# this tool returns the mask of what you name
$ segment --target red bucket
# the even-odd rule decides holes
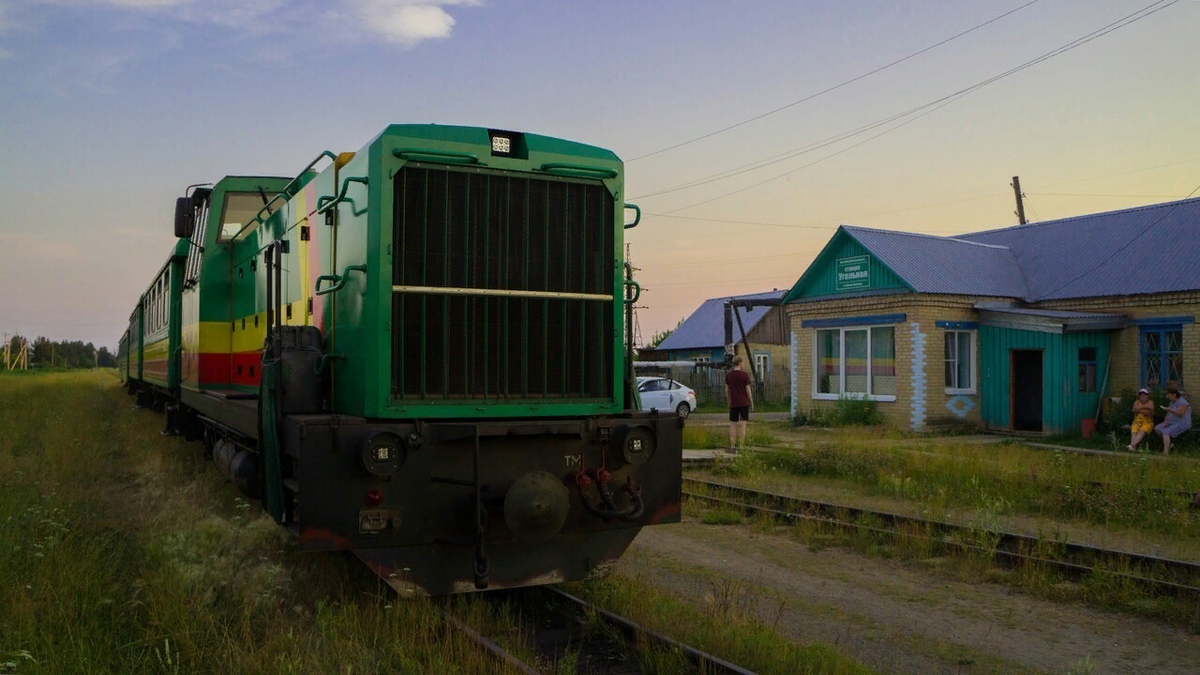
[[[1081,431],[1084,439],[1090,439],[1094,433],[1096,420],[1093,418],[1085,418],[1081,420]]]

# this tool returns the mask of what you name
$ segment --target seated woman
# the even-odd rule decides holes
[[[1131,441],[1128,447],[1129,451],[1134,452],[1147,433],[1151,432],[1154,428],[1153,416],[1154,412],[1154,405],[1150,398],[1148,389],[1143,388],[1138,391],[1137,398],[1133,404],[1132,408],[1134,416],[1131,426]]]
[[[1170,404],[1162,407],[1166,412],[1166,419],[1155,427],[1155,431],[1163,437],[1164,448],[1163,454],[1169,453],[1173,438],[1177,438],[1181,434],[1191,428],[1191,414],[1189,402],[1182,397],[1178,388],[1174,386],[1168,386],[1166,391]]]

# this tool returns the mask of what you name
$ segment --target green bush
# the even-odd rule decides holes
[[[700,522],[704,524],[715,525],[735,525],[744,523],[744,516],[741,512],[729,507],[722,507],[717,509],[709,511],[700,516]]]
[[[877,402],[869,399],[849,396],[843,394],[839,396],[832,408],[814,408],[808,413],[806,421],[809,425],[835,427],[858,426],[876,426],[885,424],[885,420],[878,408]]]

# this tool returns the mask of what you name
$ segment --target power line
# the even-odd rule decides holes
[[[1027,192],[1025,195],[1059,197],[1075,197],[1098,198],[1143,198],[1166,199],[1179,199],[1179,195],[1159,195],[1137,194],[1098,194],[1076,193],[1055,193]]]
[[[738,169],[724,172],[666,189],[632,198],[637,199],[655,196],[702,185],[754,171],[836,143],[908,117],[908,119],[861,142],[815,161],[743,188],[673,210],[667,213],[673,213],[716,201],[760,186],[812,166],[885,135],[985,87],[1150,16],[1179,2],[1179,0],[1157,0],[1149,5],[1076,39],[1017,66],[928,103],[851,130]]]
[[[663,218],[764,227],[823,230],[835,228],[842,223],[859,219],[968,202],[997,197],[1005,196],[1007,192],[997,192],[989,194],[933,203],[910,206],[864,214],[849,215],[823,221],[816,221],[798,224],[711,218],[667,213],[644,212],[645,218]],[[1130,170],[1059,182],[1042,186],[1043,189],[1075,184],[1176,166],[1200,161],[1198,157]],[[961,233],[963,228],[912,230],[910,231],[927,234],[940,233]],[[686,237],[671,237],[658,239],[637,240],[641,244],[677,241]],[[687,235],[687,239],[694,239],[730,236],[727,231],[708,235]],[[1144,195],[1145,198],[1165,198],[1174,199],[1178,196],[1162,196]],[[1056,193],[1029,192],[1034,195],[1056,196]],[[1094,195],[1098,197],[1111,195]]]
[[[1032,0],[1026,3],[986,21],[892,62],[795,101],[691,139],[626,160],[626,164],[673,150],[729,131],[762,119],[800,104],[807,102],[902,63],[989,25],[1036,3],[1041,0]]]
[[[763,261],[770,260],[780,260],[818,253],[820,251],[799,251],[787,254],[749,257],[736,259],[725,259],[714,261],[707,261],[648,266],[642,269],[651,269],[655,270],[672,268],[721,265]]]
[[[729,283],[740,282],[763,281],[777,281],[781,279],[789,279],[788,288],[796,280],[791,276],[786,277],[778,276],[772,276],[770,277],[742,278],[731,278],[708,282],[680,282],[656,283],[654,287],[673,286],[685,286],[702,287],[718,285],[728,285]]]
[[[1085,178],[1051,184],[1043,186],[1038,189],[1045,189],[1069,185],[1112,177],[1114,177],[1147,171],[1200,161],[1200,157],[1176,161],[1147,167]]]

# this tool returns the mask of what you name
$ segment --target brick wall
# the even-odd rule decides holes
[[[944,344],[946,329],[936,327],[937,321],[977,321],[973,303],[1008,299],[949,295],[902,294],[788,304],[787,310],[796,339],[794,371],[795,409],[801,412],[832,407],[836,402],[813,400],[815,328],[801,328],[803,320],[905,313],[906,322],[895,326],[896,380],[896,401],[879,401],[878,407],[891,425],[920,431],[945,425],[982,425],[978,394],[957,396],[945,393]],[[1039,303],[1036,308],[1073,311],[1124,314],[1134,320],[1151,318],[1200,315],[1200,292],[1076,299]],[[1108,390],[1115,395],[1141,386],[1140,338],[1137,325],[1111,334],[1112,363]],[[1200,323],[1182,324],[1184,385],[1200,389]],[[924,367],[918,367],[921,347],[924,351]],[[976,365],[979,359],[978,339],[974,342]]]
[[[1200,292],[1188,292],[1130,296],[1119,296],[1051,301],[1037,304],[1038,308],[1074,311],[1124,314],[1135,320],[1159,317],[1200,316]],[[1112,366],[1108,391],[1115,395],[1127,390],[1135,390],[1142,386],[1139,330],[1136,325],[1113,333],[1110,338],[1112,353]],[[1182,327],[1183,345],[1183,383],[1194,389],[1200,388],[1200,323],[1184,323]]]
[[[896,401],[878,401],[879,409],[891,425],[899,428],[923,430],[941,426],[982,425],[978,395],[946,395],[944,383],[944,329],[936,327],[936,321],[976,321],[974,302],[1004,299],[969,296],[901,294],[791,304],[787,306],[793,332],[797,339],[794,373],[797,411],[833,407],[834,401],[813,400],[815,328],[802,328],[803,320],[901,313],[906,315],[905,323],[897,324],[895,333]],[[978,363],[978,343],[976,339],[974,359]]]

